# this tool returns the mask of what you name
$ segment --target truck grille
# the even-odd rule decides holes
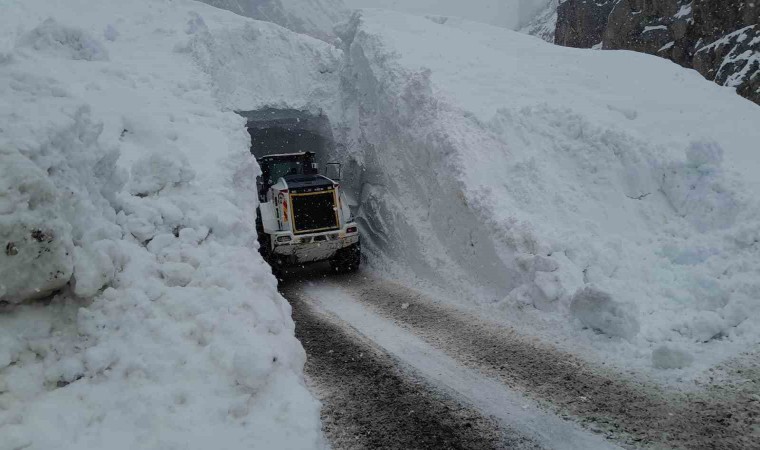
[[[334,190],[327,190],[327,191],[307,193],[291,193],[291,199],[293,212],[294,232],[296,234],[311,232],[335,230],[339,228],[335,201]]]

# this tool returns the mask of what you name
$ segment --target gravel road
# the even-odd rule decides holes
[[[760,371],[743,367],[742,383],[710,386],[701,392],[681,393],[669,391],[590,364],[518,334],[508,328],[481,320],[436,302],[422,294],[396,283],[364,274],[325,277],[317,269],[283,285],[283,294],[293,304],[297,335],[304,345],[309,356],[306,372],[324,404],[323,419],[328,437],[336,448],[530,448],[536,444],[477,412],[473,407],[461,404],[404,368],[392,357],[381,351],[361,333],[320,312],[309,302],[309,291],[316,285],[329,285],[346,292],[353,301],[402,327],[453,358],[461,365],[478,371],[510,388],[524,393],[548,411],[579,423],[586,428],[628,448],[760,449]]]
[[[334,449],[498,449],[507,448],[526,449],[539,448],[526,439],[508,434],[493,420],[462,404],[405,371],[389,356],[354,332],[315,310],[296,288],[284,287],[284,293],[292,305],[297,337],[305,347],[308,357],[305,369],[310,386],[323,403],[322,418],[325,433]]]

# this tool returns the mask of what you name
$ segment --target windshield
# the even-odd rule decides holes
[[[292,174],[303,174],[303,166],[302,162],[298,161],[284,161],[282,162],[275,162],[271,164],[270,169],[270,176],[269,183],[275,183],[282,177]]]

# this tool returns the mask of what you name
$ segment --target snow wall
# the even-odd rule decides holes
[[[58,3],[28,0],[4,2],[0,19],[0,351],[0,448],[156,449],[323,448],[318,404],[303,382],[304,350],[295,338],[289,305],[277,292],[276,279],[258,254],[254,224],[256,164],[249,152],[250,139],[243,120],[228,104],[231,97],[247,91],[246,106],[279,105],[307,108],[312,91],[326,90],[309,75],[331,67],[334,51],[324,43],[268,23],[252,21],[193,1],[73,1]]]
[[[233,12],[237,14],[259,20],[275,23],[296,32],[306,34],[327,42],[333,42],[336,38],[332,28],[337,24],[346,20],[350,15],[342,0],[199,0],[210,5]]]
[[[713,86],[694,73],[658,59],[628,52],[590,52],[551,46],[533,37],[457,19],[426,18],[367,9],[339,30],[345,54],[341,85],[343,123],[335,133],[350,167],[343,184],[351,189],[361,223],[370,265],[413,281],[427,280],[444,295],[465,303],[480,303],[490,314],[591,357],[645,369],[664,364],[653,354],[697,355],[693,367],[699,371],[758,342],[760,291],[758,154],[760,110],[728,90]]]

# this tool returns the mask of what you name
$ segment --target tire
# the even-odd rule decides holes
[[[333,271],[340,273],[349,273],[357,271],[361,263],[361,247],[358,241],[357,243],[338,251],[334,257],[330,261],[330,265]]]
[[[259,245],[259,252],[267,262],[269,257],[270,251],[270,237],[264,231],[263,224],[259,208],[256,208],[256,220],[255,224],[256,226],[257,238]]]
[[[261,219],[260,210],[257,208],[256,226],[257,238],[259,245],[259,252],[266,263],[270,265],[273,274],[279,281],[283,280],[285,273],[284,267],[272,256],[274,256],[271,250],[271,236],[265,233],[263,227],[263,223]]]

